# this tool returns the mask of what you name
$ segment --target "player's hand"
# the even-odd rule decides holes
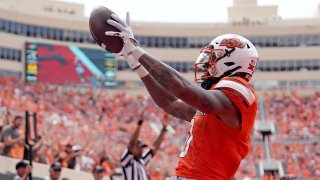
[[[134,39],[134,37],[131,26],[130,25],[130,16],[128,12],[127,11],[126,18],[126,22],[125,22],[115,14],[112,14],[111,17],[115,20],[110,19],[106,22],[108,23],[116,28],[120,30],[120,32],[108,31],[105,32],[105,35],[110,36],[118,36],[124,40],[125,45],[131,41],[130,39]],[[129,50],[124,48],[123,50]]]
[[[128,11],[127,13],[125,22],[121,19],[115,14],[111,15],[114,20],[109,19],[107,22],[108,23],[116,28],[120,30],[120,32],[108,31],[105,32],[105,35],[110,36],[118,36],[123,39],[124,45],[122,50],[119,55],[123,55],[126,60],[131,68],[134,69],[140,65],[138,61],[141,56],[145,53],[139,46],[139,45],[138,41],[134,39],[134,37],[131,26],[130,25],[130,16]]]

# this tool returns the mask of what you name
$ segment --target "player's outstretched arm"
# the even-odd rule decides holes
[[[198,86],[193,82],[186,79],[179,73],[174,69],[157,59],[146,53],[139,58],[139,61],[141,64],[150,74],[160,86],[165,87],[166,90],[171,93],[176,97],[180,99],[191,106],[205,113],[224,114],[234,110],[234,108],[230,100],[226,97],[224,93],[218,90],[207,91],[202,88]]]
[[[222,91],[216,90],[209,92],[203,89],[192,82],[184,78],[182,75],[172,68],[159,60],[153,57],[140,48],[138,43],[134,38],[132,30],[130,26],[130,21],[129,14],[127,14],[126,22],[122,21],[118,16],[113,14],[112,16],[115,20],[110,20],[106,21],[121,31],[119,32],[113,32],[107,31],[105,34],[109,36],[118,36],[122,38],[124,43],[123,49],[121,53],[126,59],[130,67],[137,72],[141,79],[149,75],[150,74],[155,81],[167,91],[174,96],[189,105],[205,113],[219,115],[223,119],[233,119],[238,116],[237,112],[229,99],[225,95]]]
[[[112,32],[108,31],[104,33],[108,36],[118,36],[122,38],[124,43],[124,47],[120,53],[120,55],[124,56],[128,63],[131,68],[136,71],[145,85],[148,91],[156,104],[166,112],[178,118],[183,120],[190,121],[194,115],[196,111],[196,109],[180,100],[176,97],[170,92],[168,91],[158,83],[149,74],[141,65],[137,60],[146,52],[139,47],[137,42],[134,38],[130,24],[130,17],[128,12],[127,14],[126,22],[122,21],[117,15],[111,15],[116,21],[108,20],[108,23],[118,28],[122,32]]]
[[[157,105],[161,108],[166,112],[180,119],[185,120],[190,122],[196,112],[196,109],[189,105],[185,103],[171,94],[158,83],[157,83],[151,75],[147,75],[147,76],[141,78],[141,79],[145,85],[149,93]]]
[[[214,90],[208,91],[198,86],[192,82],[185,79],[182,75],[172,68],[160,61],[147,54],[143,54],[139,59],[139,61],[144,68],[151,74],[152,78],[169,92],[173,94],[176,97],[180,99],[190,106],[205,113],[210,114],[216,114],[224,123],[230,127],[235,128],[240,126],[241,122],[241,115],[235,107],[230,100],[222,91],[218,90]],[[177,111],[183,113],[182,109],[181,111]]]

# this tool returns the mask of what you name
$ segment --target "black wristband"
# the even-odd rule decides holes
[[[168,131],[167,128],[162,128],[162,131],[167,132]]]
[[[139,120],[138,123],[139,126],[143,124],[143,120]]]

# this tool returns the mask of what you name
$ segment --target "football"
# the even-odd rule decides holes
[[[123,41],[120,37],[112,36],[106,36],[105,33],[107,31],[113,31],[120,32],[118,29],[111,25],[107,23],[107,19],[111,19],[115,20],[111,17],[111,14],[115,14],[113,11],[103,6],[97,6],[91,11],[89,19],[89,25],[90,31],[93,37],[99,46],[108,51],[114,53],[118,53],[122,50],[123,46]]]

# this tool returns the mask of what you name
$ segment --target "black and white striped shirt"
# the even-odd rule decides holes
[[[126,148],[121,157],[121,165],[122,167],[124,180],[148,180],[148,176],[145,168],[148,163],[149,163],[153,156],[153,154],[152,149],[148,149],[141,157],[140,160],[138,160],[134,159],[134,155]]]

